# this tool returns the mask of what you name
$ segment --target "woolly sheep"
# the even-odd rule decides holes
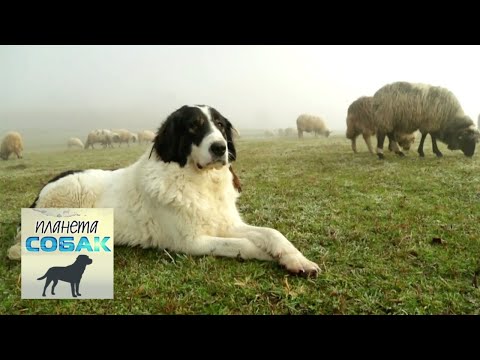
[[[145,130],[138,132],[138,142],[139,144],[144,143],[142,142],[148,143],[153,141],[155,137],[155,133],[152,131],[148,130]]]
[[[362,96],[350,104],[350,105],[347,111],[347,126],[346,137],[351,140],[351,146],[354,153],[357,153],[356,143],[356,139],[361,133],[370,153],[375,154],[371,142],[371,136],[375,135],[376,133],[373,116],[373,97],[369,96]],[[404,150],[408,151],[415,140],[415,133],[403,134],[405,133],[396,133],[395,138],[397,142]],[[388,146],[391,151],[394,147],[391,141]]]
[[[291,127],[285,129],[284,134],[286,137],[290,137],[295,136],[295,129]]]
[[[297,123],[298,138],[303,138],[303,133],[304,131],[308,133],[313,132],[317,137],[319,134],[327,137],[330,135],[331,131],[327,128],[323,119],[317,116],[310,115],[306,114],[301,114],[297,119],[296,123]]]
[[[14,153],[18,159],[22,158],[23,144],[23,139],[19,132],[11,131],[6,134],[1,144],[0,149],[0,156],[3,160],[7,160],[11,153]]]
[[[78,138],[73,137],[69,139],[67,143],[68,148],[75,147],[85,148],[84,147],[84,145],[82,141]]]
[[[472,120],[466,115],[454,94],[445,88],[424,84],[419,84],[404,82],[395,82],[384,86],[375,93],[373,103],[374,119],[377,130],[377,153],[380,159],[384,159],[383,150],[383,145],[386,134],[393,143],[394,150],[399,156],[404,156],[394,141],[394,131],[406,133],[411,133],[417,130],[422,134],[418,149],[419,156],[424,157],[423,145],[427,134],[431,135],[433,152],[439,157],[443,156],[437,146],[437,139],[447,144],[450,150],[460,149],[468,158],[474,155],[476,143],[480,140],[480,132],[476,129]]]
[[[115,143],[119,142],[120,147],[122,143],[126,143],[128,147],[130,142],[130,141],[135,142],[136,138],[136,136],[131,132],[125,129],[117,129],[111,131],[119,136],[113,140]]]
[[[104,148],[107,147],[113,147],[112,143],[119,138],[118,134],[113,133],[113,132],[107,129],[98,129],[90,132],[87,137],[87,140],[84,147],[86,150],[90,147],[94,148],[94,143],[98,143],[102,144]]]

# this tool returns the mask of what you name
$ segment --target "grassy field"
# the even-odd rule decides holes
[[[475,272],[479,270],[480,250],[480,153],[468,160],[460,151],[451,152],[440,144],[444,157],[438,160],[432,153],[430,143],[425,144],[426,159],[420,159],[413,150],[404,159],[387,152],[384,162],[367,153],[362,138],[358,139],[359,154],[352,154],[349,141],[340,136],[326,139],[240,139],[237,144],[239,158],[234,167],[242,181],[243,191],[238,204],[245,221],[256,225],[274,227],[286,235],[307,257],[320,265],[322,272],[316,279],[292,276],[273,262],[249,261],[210,257],[193,257],[156,250],[116,247],[115,252],[115,300],[20,300],[20,263],[9,261],[5,255],[20,220],[20,209],[31,204],[44,183],[61,171],[72,169],[121,167],[134,161],[147,148],[142,145],[110,150],[72,151],[55,148],[48,151],[25,152],[24,160],[0,161],[0,314],[480,314],[480,291],[476,285]]]

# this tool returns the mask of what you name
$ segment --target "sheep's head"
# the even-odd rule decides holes
[[[400,146],[406,151],[410,150],[411,146],[415,141],[416,135],[415,133],[400,133],[395,136],[399,146]]]
[[[450,142],[448,144],[448,149],[455,150],[459,149],[468,157],[472,157],[475,151],[476,143],[480,141],[480,132],[472,126],[460,130],[450,138]]]

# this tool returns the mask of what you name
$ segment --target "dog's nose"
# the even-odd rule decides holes
[[[211,144],[210,148],[210,152],[215,155],[217,156],[221,156],[225,154],[226,149],[226,145],[222,142],[215,142]]]

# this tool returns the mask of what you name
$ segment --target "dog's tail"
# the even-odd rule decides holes
[[[36,279],[38,280],[42,280],[46,278],[47,276],[47,272],[46,274],[39,278]]]

